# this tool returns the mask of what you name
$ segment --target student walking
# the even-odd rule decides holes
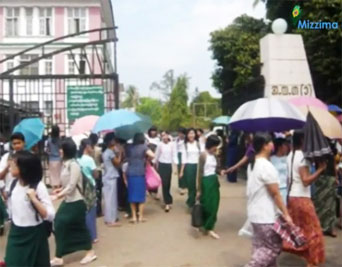
[[[209,235],[215,239],[219,239],[220,238],[218,234],[214,232],[214,228],[217,220],[217,215],[219,207],[220,200],[220,196],[218,174],[223,174],[226,172],[219,173],[218,168],[217,160],[215,154],[218,147],[220,143],[220,139],[215,135],[210,135],[207,139],[205,145],[205,151],[201,153],[199,160],[197,176],[197,200],[199,200],[202,205],[203,209],[203,228]]]
[[[61,143],[59,135],[60,135],[60,130],[58,126],[54,125],[52,128],[51,132],[51,136],[47,141],[47,153],[49,157],[49,165],[50,183],[53,189],[55,189],[59,187],[61,183],[60,179],[62,164],[61,158],[59,152]]]
[[[92,244],[90,235],[86,223],[86,205],[81,192],[83,186],[81,169],[76,160],[76,156],[77,150],[76,145],[71,138],[66,138],[61,145],[61,153],[63,160],[63,165],[61,175],[61,181],[62,187],[53,191],[53,200],[64,198],[64,200],[58,209],[54,223],[55,230],[56,252],[56,257],[51,262],[51,266],[59,266],[64,265],[63,256],[74,252],[83,250],[87,251],[86,256],[81,260],[80,264],[86,264],[94,261],[97,257],[92,249]]]
[[[174,147],[170,140],[169,133],[164,130],[161,135],[162,141],[157,147],[155,159],[156,161],[156,168],[160,175],[162,182],[162,188],[163,198],[165,206],[165,213],[170,211],[173,200],[172,196],[170,192],[171,187],[172,169],[172,162],[174,157],[173,152]]]
[[[282,249],[282,239],[274,230],[274,224],[276,221],[278,210],[280,210],[284,218],[288,223],[292,224],[292,220],[282,199],[279,189],[279,181],[278,174],[275,168],[269,160],[271,154],[274,146],[270,135],[266,133],[256,133],[253,142],[253,146],[256,153],[248,167],[247,173],[248,177],[247,186],[247,206],[248,220],[252,223],[253,231],[253,247],[252,258],[246,267],[277,266],[276,260]]]
[[[90,233],[91,239],[94,244],[98,242],[97,236],[96,221],[97,216],[96,211],[97,210],[96,203],[96,184],[95,180],[98,179],[98,174],[97,167],[94,160],[90,155],[93,153],[93,149],[91,141],[88,139],[83,139],[81,142],[79,151],[80,155],[78,162],[81,168],[81,170],[86,179],[88,179],[87,183],[88,187],[84,190],[84,197],[87,207],[86,224]]]
[[[184,152],[185,146],[184,148],[184,144],[186,133],[186,129],[184,128],[179,128],[178,133],[178,137],[175,139],[174,144],[174,162],[177,166],[178,184],[179,191],[180,195],[184,195],[186,191],[186,187],[187,189],[185,178],[180,176],[182,166],[183,162],[182,156]]]
[[[10,164],[11,175],[15,178],[12,183],[10,189],[8,203],[11,220],[11,226],[8,239],[5,258],[6,266],[11,267],[24,266],[22,267],[33,266],[50,266],[50,260],[48,238],[48,229],[44,221],[52,222],[56,214],[46,187],[42,181],[43,171],[40,159],[36,156],[27,151],[19,151],[13,157]]]
[[[196,185],[197,169],[200,153],[204,150],[201,146],[196,134],[196,129],[190,128],[187,132],[184,145],[185,147],[184,151],[182,155],[183,164],[182,165],[180,177],[185,178],[187,186],[188,192],[188,198],[186,202],[187,206],[190,208],[194,207],[196,196]]]
[[[131,206],[132,218],[130,222],[133,223],[141,222],[145,222],[146,220],[144,216],[144,204],[146,200],[146,187],[145,170],[145,166],[146,160],[152,160],[154,157],[154,153],[149,149],[145,143],[145,139],[144,134],[140,133],[136,133],[133,139],[133,144],[127,148],[127,160],[128,164],[127,173],[128,196],[128,200]]]

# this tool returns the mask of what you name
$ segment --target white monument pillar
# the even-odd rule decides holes
[[[301,96],[310,96],[315,97],[315,93],[303,41],[302,36],[298,34],[268,34],[260,40],[261,60],[262,66],[261,73],[265,79],[265,86],[264,97],[276,97],[287,98]]]

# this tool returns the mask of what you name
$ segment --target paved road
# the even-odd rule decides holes
[[[221,236],[221,240],[214,240],[207,236],[200,235],[190,227],[190,217],[184,205],[185,197],[178,194],[176,188],[174,179],[173,193],[174,197],[174,207],[170,213],[165,213],[161,208],[161,203],[148,198],[146,213],[148,222],[136,225],[130,225],[126,220],[122,218],[123,226],[119,228],[109,228],[104,226],[102,218],[98,219],[98,227],[100,242],[94,246],[99,259],[88,266],[113,266],[136,267],[173,266],[185,267],[198,266],[218,266],[241,267],[249,260],[251,244],[250,240],[236,236],[237,232],[244,222],[245,218],[245,187],[243,183],[235,184],[229,184],[221,180],[221,203],[219,213],[219,218],[216,229]],[[335,267],[342,266],[342,232],[340,230],[338,239],[326,238],[327,258],[326,267]],[[278,260],[281,267],[305,266],[301,260],[291,255],[283,253]],[[84,253],[76,253],[65,258],[66,266],[77,266]],[[0,241],[0,257],[4,256],[5,240],[1,236]],[[54,241],[51,237],[51,255],[54,256]]]

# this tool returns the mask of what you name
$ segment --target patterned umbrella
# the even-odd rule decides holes
[[[232,129],[241,130],[248,132],[266,131],[279,132],[295,129],[301,129],[305,123],[305,118],[299,110],[293,105],[283,100],[275,98],[261,98],[246,103],[239,107],[232,117],[229,123]]]

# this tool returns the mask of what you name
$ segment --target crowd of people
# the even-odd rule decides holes
[[[93,245],[99,241],[96,227],[97,217],[102,216],[107,227],[122,227],[122,219],[119,215],[122,210],[131,224],[143,223],[147,221],[144,211],[147,194],[159,201],[158,188],[148,188],[146,184],[146,168],[153,168],[160,174],[163,206],[164,212],[171,212],[173,201],[171,186],[173,172],[177,173],[179,194],[187,196],[185,202],[190,211],[196,204],[201,203],[203,224],[200,231],[216,239],[221,238],[215,230],[220,201],[220,186],[219,177],[226,176],[228,182],[237,182],[237,170],[247,165],[247,209],[248,221],[253,231],[253,245],[252,258],[247,267],[276,266],[277,257],[283,250],[303,257],[309,266],[317,266],[325,261],[324,234],[336,237],[335,228],[340,209],[337,199],[337,185],[341,186],[342,172],[341,143],[330,141],[333,153],[329,156],[312,161],[305,159],[302,149],[304,136],[302,130],[291,133],[265,133],[243,134],[232,130],[226,139],[222,131],[205,133],[202,129],[180,128],[175,138],[166,131],[159,132],[155,126],[146,133],[136,133],[133,139],[128,141],[116,138],[115,132],[106,133],[99,145],[99,136],[92,134],[77,146],[71,138],[61,138],[58,126],[53,126],[49,137],[45,144],[45,152],[48,156],[48,170],[44,173],[40,154],[35,150],[25,151],[25,137],[20,133],[15,133],[10,137],[11,150],[1,157],[0,168],[1,191],[0,204],[0,229],[3,234],[6,219],[11,222],[4,261],[9,266],[61,266],[65,255],[78,251],[87,251],[80,264],[90,263],[97,258]],[[280,213],[288,225],[298,225],[307,240],[305,247],[298,248],[284,241],[273,228]],[[50,260],[48,239],[53,231],[56,244],[55,257]],[[238,160],[239,143],[243,144],[245,154]],[[55,212],[57,200],[62,201]]]

